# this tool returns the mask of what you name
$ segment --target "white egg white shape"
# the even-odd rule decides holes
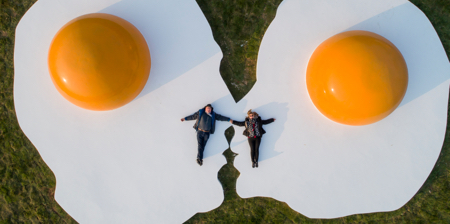
[[[217,172],[226,162],[221,152],[229,147],[223,133],[230,123],[217,122],[216,134],[211,136],[205,151],[204,165],[200,167],[196,164],[197,144],[193,122],[180,122],[181,118],[191,114],[209,103],[213,103],[216,111],[220,114],[220,105],[213,102],[229,93],[219,73],[219,66],[222,54],[214,40],[209,24],[195,1],[102,0],[98,1],[82,0],[39,0],[27,12],[16,29],[14,99],[17,116],[21,128],[35,146],[44,160],[54,173],[57,181],[55,199],[74,219],[81,223],[181,223],[198,212],[206,212],[219,206],[223,200],[222,186],[217,179]],[[152,58],[152,66],[148,82],[138,97],[128,104],[115,110],[103,112],[90,111],[78,107],[65,100],[57,91],[51,80],[47,65],[48,50],[53,37],[64,24],[81,15],[98,12],[116,15],[130,22],[137,27],[147,40]]]
[[[433,27],[425,15],[408,0],[371,0],[367,1],[351,0],[284,0],[278,9],[277,14],[264,36],[259,52],[257,68],[257,82],[251,91],[238,105],[242,110],[241,119],[249,108],[261,114],[262,119],[277,118],[275,122],[264,127],[267,133],[262,137],[259,168],[255,169],[251,167],[249,148],[241,128],[237,128],[237,134],[231,145],[233,151],[239,153],[235,160],[235,166],[241,174],[237,182],[237,192],[242,197],[265,196],[286,202],[293,209],[311,218],[334,218],[354,214],[397,210],[409,201],[421,187],[434,167],[440,153],[446,129],[450,74],[450,65],[442,45]],[[407,92],[401,104],[391,115],[376,123],[364,126],[349,126],[336,123],[323,116],[314,106],[308,95],[305,78],[308,61],[317,46],[333,35],[350,30],[364,30],[373,32],[385,37],[397,46],[406,60],[409,72],[409,83]]]

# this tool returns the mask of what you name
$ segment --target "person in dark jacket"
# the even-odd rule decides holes
[[[266,120],[262,120],[256,112],[252,112],[252,110],[248,110],[247,115],[248,115],[243,122],[235,121],[234,120],[233,124],[239,126],[245,126],[245,131],[244,129],[243,135],[247,136],[251,151],[251,155],[252,165],[253,168],[258,167],[259,152],[259,148],[261,141],[262,135],[266,133],[262,126],[263,125],[270,124],[276,120],[273,118]]]
[[[209,138],[210,134],[214,134],[215,128],[216,120],[223,121],[229,121],[230,123],[234,123],[230,118],[223,116],[214,112],[210,103],[203,108],[191,115],[181,119],[182,122],[186,120],[196,120],[196,121],[193,127],[197,132],[198,150],[197,159],[197,163],[201,166],[203,163],[203,153],[207,142]]]

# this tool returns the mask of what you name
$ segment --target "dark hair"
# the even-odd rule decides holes
[[[212,111],[213,109],[213,108],[211,104],[208,104],[203,108],[206,109],[206,107],[210,107]]]

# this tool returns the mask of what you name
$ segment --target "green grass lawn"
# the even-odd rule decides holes
[[[0,148],[0,223],[72,223],[76,222],[53,200],[56,182],[53,174],[44,162],[37,151],[21,130],[18,124],[14,109],[13,94],[13,66],[14,32],[18,22],[27,9],[31,7],[35,0],[0,0]],[[355,215],[337,219],[327,220],[309,219],[291,209],[285,203],[269,198],[260,197],[243,199],[237,195],[235,187],[239,173],[233,166],[234,153],[229,149],[224,152],[228,162],[217,174],[223,186],[225,199],[220,207],[207,213],[197,213],[187,223],[313,223],[450,223],[450,169],[449,132],[447,131],[441,154],[430,176],[414,198],[399,210],[392,212]],[[215,39],[223,51],[224,57],[220,66],[220,71],[225,82],[236,100],[242,99],[256,82],[256,65],[258,49],[264,33],[274,16],[281,0],[197,0],[212,28]],[[411,0],[414,4],[424,11],[435,27],[443,43],[448,56],[450,51],[450,0]],[[230,127],[225,134],[229,140],[234,134],[234,129]]]

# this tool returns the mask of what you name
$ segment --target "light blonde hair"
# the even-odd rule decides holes
[[[247,113],[248,117],[250,114],[254,114],[252,115],[256,118],[259,117],[259,114],[255,112],[254,112],[250,109]]]

